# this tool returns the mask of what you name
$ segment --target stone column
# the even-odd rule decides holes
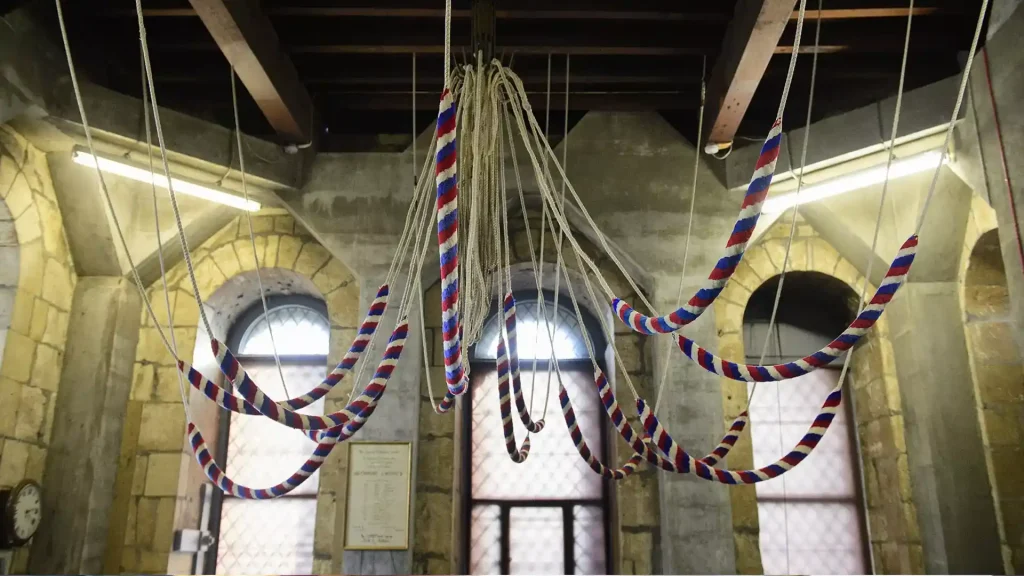
[[[959,288],[956,282],[931,282],[909,281],[887,308],[906,423],[910,479],[918,514],[926,573],[1000,573],[1003,567],[994,508],[979,425],[959,302]]]
[[[401,359],[373,416],[352,441],[391,441],[412,442],[412,463],[417,461],[418,427],[420,400],[420,373],[422,369],[422,348],[418,317],[411,317],[409,333]],[[416,508],[416,494],[410,487],[410,510],[409,549],[398,551],[343,551],[346,504],[344,500],[347,486],[347,469],[341,469],[336,484],[338,489],[335,522],[335,572],[372,575],[410,573],[413,541],[413,512]],[[363,377],[356,385],[362,387],[370,377],[398,320],[397,312],[404,280],[391,284],[391,295],[387,311],[380,324],[377,345],[368,357],[369,363]],[[360,310],[365,314],[383,279],[383,274],[360,280]],[[342,464],[347,468],[347,447],[343,447],[344,458]],[[416,486],[415,469],[413,464],[411,484]],[[333,410],[341,407],[328,405],[327,410]]]
[[[1011,0],[993,3],[993,21],[999,13],[1002,22],[988,40],[985,47],[989,68],[986,72],[986,62],[980,53],[971,71],[970,97],[971,113],[958,133],[957,152],[963,154],[964,171],[972,180],[972,186],[987,193],[986,198],[997,213],[999,229],[1000,246],[1004,261],[1007,285],[1011,296],[1011,314],[1017,326],[1016,343],[1024,355],[1024,281],[1017,228],[1024,230],[1024,164],[1019,161],[1024,153],[1024,113],[1019,104],[1024,91],[1024,76],[1020,73],[1024,60],[1024,5]],[[1012,189],[1012,201],[1004,177],[1001,154],[1004,153]],[[1003,147],[1001,151],[996,122],[997,110]],[[1010,201],[1015,205],[1017,218],[1015,223]]]
[[[131,382],[133,358],[139,332],[141,302],[135,287],[126,279],[114,277],[82,277],[75,288],[67,337],[67,346],[56,401],[56,417],[45,468],[46,487],[43,493],[43,513],[41,529],[33,543],[30,570],[35,573],[101,572],[106,541],[124,418]]]
[[[667,574],[736,573],[732,510],[729,491],[718,484],[696,480],[692,477],[669,473],[661,473],[660,488],[661,547],[663,572]],[[688,359],[673,345],[666,351],[666,337],[658,337],[650,344],[655,368],[653,387],[656,391],[667,361],[669,365],[658,416],[679,444],[704,455],[718,444],[724,431],[723,397],[720,379],[702,369]],[[698,321],[684,329],[686,335],[713,349],[717,349],[718,340],[714,308],[709,308]],[[655,304],[663,314],[674,308],[677,285],[677,279],[664,279],[656,285]],[[686,299],[700,286],[703,278],[694,277],[685,282],[683,293]]]

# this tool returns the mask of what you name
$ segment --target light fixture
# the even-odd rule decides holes
[[[166,189],[168,185],[167,177],[122,159],[117,160],[102,156],[95,156],[84,150],[76,148],[73,152],[73,162],[91,168],[100,170]],[[253,212],[260,210],[261,204],[221,190],[173,176],[170,179],[175,192],[212,201],[232,207]]]
[[[801,204],[805,204],[884,182],[886,178],[886,167],[885,164],[801,188],[799,196],[794,192],[767,199],[761,210],[766,214],[774,214],[782,212],[796,205],[798,200]],[[888,177],[891,180],[935,169],[943,159],[942,150],[933,150],[903,159],[893,161],[890,167]]]

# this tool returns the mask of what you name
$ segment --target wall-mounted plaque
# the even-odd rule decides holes
[[[354,550],[403,550],[409,548],[409,529],[412,445],[408,442],[348,442],[349,452],[344,548]]]

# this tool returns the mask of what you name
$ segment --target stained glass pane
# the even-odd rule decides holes
[[[217,574],[311,574],[313,566],[313,537],[316,499],[287,498],[257,501],[226,498],[222,507],[220,541],[218,547]]]
[[[587,575],[607,573],[606,564],[604,517],[604,509],[598,506],[575,506],[573,510],[574,518],[573,527],[575,574]]]
[[[238,353],[246,355],[273,355],[275,342],[279,355],[327,355],[329,343],[329,322],[318,312],[306,306],[298,305],[285,305],[270,309],[269,314],[260,317],[247,328],[242,337]],[[268,319],[274,337],[272,342],[268,325]]]
[[[557,376],[552,371],[545,430],[531,437],[531,451],[527,460],[520,464],[512,462],[505,446],[499,407],[496,371],[478,369],[473,373],[472,390],[472,488],[472,499],[568,499],[601,498],[601,478],[591,470],[579,455],[569,435],[559,404]],[[562,371],[563,383],[572,400],[578,424],[593,452],[602,454],[600,406],[596,388],[588,371]],[[543,412],[545,391],[548,387],[548,371],[537,373],[532,414],[538,420]],[[513,405],[512,418],[517,442],[522,443],[527,433]],[[525,402],[530,406],[530,392],[534,373],[524,370],[521,377]]]
[[[471,574],[490,575],[500,574],[500,538],[501,532],[499,507],[495,505],[474,505],[471,514],[470,539],[470,559],[469,566]]]
[[[511,508],[509,518],[509,551],[510,557],[509,574],[564,574],[564,554],[563,513],[561,508]]]
[[[577,317],[572,310],[559,306],[557,314],[554,314],[552,303],[548,303],[545,307],[550,325],[550,330],[554,332],[554,341],[550,338],[549,326],[545,321],[537,301],[523,301],[516,304],[518,353],[520,360],[550,359],[553,350],[557,359],[584,359],[589,357]],[[500,315],[494,315],[485,326],[475,352],[477,358],[496,359],[498,338],[504,325],[504,318]]]

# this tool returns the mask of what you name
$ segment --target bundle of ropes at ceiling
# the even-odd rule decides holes
[[[539,419],[525,400],[513,289],[509,207],[517,205],[524,224],[544,336],[554,343],[559,315],[549,316],[544,296],[545,238],[554,241],[554,310],[566,295],[580,326],[585,324],[579,300],[610,303],[613,315],[598,315],[599,324],[637,409],[641,430],[627,420],[598,358],[605,353],[584,330],[583,339],[594,370],[594,390],[614,427],[633,452],[624,465],[612,468],[599,460],[580,429],[552,347],[546,387],[556,383],[565,426],[580,456],[595,473],[614,480],[624,479],[644,465],[726,484],[750,484],[777,477],[802,462],[816,447],[836,416],[853,346],[870,330],[907,276],[917,250],[919,232],[938,181],[937,167],[913,233],[902,245],[871,300],[865,301],[866,280],[862,286],[856,319],[826,347],[794,362],[764,366],[767,339],[757,366],[724,360],[678,332],[711,307],[736,269],[755,228],[776,167],[782,136],[784,112],[799,53],[807,0],[800,0],[796,34],[776,119],[765,140],[724,251],[701,288],[684,304],[681,297],[696,197],[699,156],[695,160],[690,210],[676,310],[663,315],[649,302],[594,221],[565,172],[565,140],[561,162],[533,112],[522,80],[499,60],[470,62],[452,70],[450,46],[451,2],[446,1],[444,79],[435,132],[417,179],[391,266],[345,356],[316,388],[299,396],[277,401],[265,393],[211,328],[205,312],[171,179],[149,58],[141,0],[136,1],[143,65],[143,93],[147,148],[153,161],[149,116],[151,112],[167,188],[188,275],[213,354],[224,377],[223,387],[205,376],[179,355],[167,290],[165,265],[160,255],[167,323],[161,323],[128,251],[102,172],[96,172],[110,215],[148,314],[177,365],[189,444],[204,473],[218,488],[240,498],[265,499],[286,495],[310,477],[338,444],[355,436],[374,413],[400,360],[409,335],[409,314],[416,308],[423,328],[423,272],[435,241],[439,262],[445,391],[437,402],[429,369],[424,372],[435,413],[448,414],[470,387],[468,352],[480,340],[494,300],[500,302],[501,317],[496,356],[498,402],[508,456],[517,463],[528,460],[531,435],[544,431],[549,389]],[[613,341],[615,320],[641,334],[671,338],[667,342],[709,372],[737,381],[758,382],[792,380],[845,356],[842,374],[806,433],[790,451],[775,462],[749,471],[718,468],[748,423],[748,412],[741,412],[714,450],[696,458],[676,443],[655,415],[667,374],[663,372],[653,408],[637,391]],[[186,389],[188,384],[225,411],[271,419],[308,436],[317,445],[305,463],[288,478],[271,488],[250,488],[234,481],[218,466],[191,415]],[[582,218],[598,245],[639,298],[647,313],[619,298],[570,225],[570,213]],[[522,151],[541,202],[539,251],[535,246],[518,154]],[[353,383],[345,408],[322,416],[301,412],[346,380]],[[396,322],[371,378],[358,388],[382,333],[377,328],[398,292]],[[983,2],[943,150],[948,150],[989,0]],[[66,34],[60,0],[55,1],[71,77],[90,153],[93,143]],[[887,166],[891,165],[899,122],[912,16],[908,16],[905,45]],[[232,88],[242,193],[248,198],[233,70]],[[246,212],[263,310],[267,308],[251,220]],[[775,321],[789,254],[788,245],[768,330]],[[521,445],[516,442],[511,404],[528,433]],[[875,253],[889,178],[885,181],[871,250]],[[811,114],[809,105],[800,163],[805,166]],[[272,327],[268,325],[277,368],[284,383]],[[798,209],[793,207],[789,241],[792,245]],[[516,186],[508,184],[506,159],[510,160]],[[530,389],[535,392],[537,375],[535,355]],[[813,97],[817,50],[810,83]],[[428,360],[425,337],[421,339],[425,364]],[[865,278],[870,278],[873,259],[869,259]],[[154,185],[154,219],[158,217]]]

